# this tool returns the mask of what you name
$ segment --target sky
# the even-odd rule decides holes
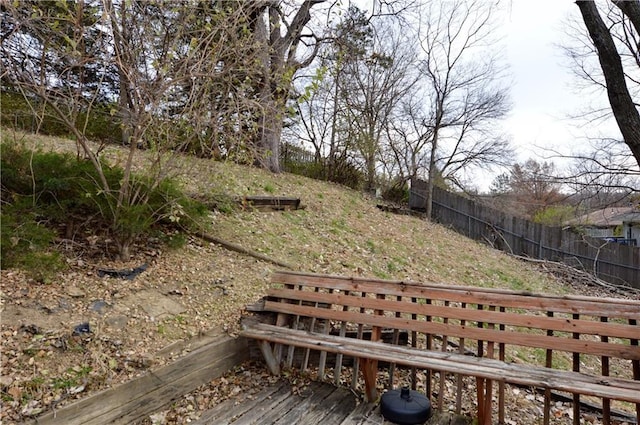
[[[501,3],[505,10],[505,15],[501,30],[504,35],[505,58],[510,68],[512,110],[503,122],[503,130],[509,135],[516,154],[516,161],[522,163],[529,159],[554,162],[557,171],[561,171],[572,163],[570,159],[554,157],[554,151],[566,155],[589,151],[585,137],[621,137],[613,118],[593,126],[569,117],[587,109],[589,104],[607,105],[606,93],[602,93],[599,97],[579,86],[580,79],[571,70],[570,62],[560,46],[568,40],[567,31],[569,17],[581,20],[579,9],[572,0],[512,0]],[[496,176],[506,171],[502,169],[491,172],[481,171],[474,174],[473,184],[482,192],[487,192]]]
[[[595,127],[577,126],[575,120],[569,120],[567,115],[579,113],[592,98],[584,91],[578,89],[578,78],[571,71],[569,61],[559,46],[567,37],[565,30],[569,14],[580,19],[579,9],[572,0],[510,0],[505,25],[506,56],[514,83],[511,92],[513,108],[503,127],[511,134],[513,143],[517,150],[519,163],[529,158],[544,160],[550,153],[544,149],[559,149],[568,154],[582,148],[586,135],[595,136],[600,133],[616,137],[618,132],[612,119]],[[606,102],[606,96],[602,94],[601,102]]]
[[[554,157],[554,151],[567,155],[588,151],[586,137],[610,137],[621,138],[613,118],[595,125],[586,125],[569,117],[588,110],[588,105],[595,102],[602,107],[608,104],[605,92],[596,98],[588,91],[579,88],[580,79],[572,72],[570,61],[560,47],[568,41],[567,30],[568,22],[571,17],[581,21],[579,9],[573,0],[502,0],[499,4],[504,15],[498,14],[497,19],[498,29],[504,38],[502,43],[510,74],[512,110],[502,124],[502,130],[509,136],[516,153],[516,161],[520,163],[532,158],[538,161],[552,161],[559,172],[569,164],[571,160]],[[488,191],[495,177],[508,170],[503,169],[490,172],[485,170],[472,173],[473,184],[481,191]],[[368,0],[360,0],[364,4],[370,4]]]

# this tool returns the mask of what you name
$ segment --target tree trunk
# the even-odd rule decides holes
[[[576,2],[579,8],[588,31],[598,54],[599,60],[605,79],[610,106],[625,142],[631,150],[636,161],[640,166],[640,115],[633,101],[626,83],[622,62],[610,32],[600,16],[595,2],[581,0]],[[627,9],[634,11],[639,8],[620,7],[624,14]],[[632,22],[637,22],[640,18],[636,17]]]
[[[430,154],[429,167],[427,186],[426,203],[426,213],[427,219],[432,220],[432,214],[433,194],[436,175],[436,159],[438,139],[438,131],[436,130],[433,135],[432,146]]]
[[[262,16],[257,17],[255,31],[255,36],[259,46],[263,46],[259,59],[262,64],[262,78],[260,92],[261,115],[258,124],[260,129],[257,143],[258,153],[257,162],[264,168],[276,173],[281,171],[280,164],[280,142],[283,125],[283,115],[279,100],[284,70],[284,52],[278,40],[280,28],[273,20],[279,16],[273,16],[274,10],[272,6],[266,6],[269,20],[269,30],[267,27]]]
[[[635,29],[637,33],[640,33],[640,1],[620,0],[614,0],[613,2],[617,7],[621,9],[624,14],[629,18]]]
[[[271,110],[266,113],[264,121],[264,126],[262,137],[262,141],[267,168],[273,173],[277,173],[281,172],[280,160],[281,140],[283,125],[283,118],[278,103],[279,103],[277,99],[269,99],[266,106]]]
[[[262,128],[259,141],[262,158],[259,158],[261,164],[273,172],[280,172],[280,146],[287,99],[293,75],[297,69],[308,66],[317,53],[318,45],[314,46],[314,51],[305,61],[299,62],[296,58],[296,51],[303,29],[311,18],[310,11],[313,6],[325,0],[305,0],[300,6],[297,12],[289,24],[281,21],[283,15],[279,9],[279,2],[266,2],[260,5],[261,13],[267,11],[269,28],[268,32],[262,17],[257,16],[255,32],[258,44],[264,46],[261,59],[263,64],[263,85],[261,89],[260,99],[262,110],[262,120],[257,124]],[[282,28],[286,28],[286,34],[282,35]]]

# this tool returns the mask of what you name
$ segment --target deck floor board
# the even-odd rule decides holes
[[[367,421],[368,416],[374,414],[375,405],[364,403],[358,404],[357,397],[345,388],[339,388],[327,383],[312,382],[301,394],[293,394],[288,383],[280,382],[265,388],[253,396],[242,395],[226,401],[205,412],[199,419],[191,424],[198,425],[223,425],[227,424],[240,425],[288,425],[297,424],[301,425],[334,424],[346,424],[353,425],[377,423],[383,424],[382,418],[375,422]]]
[[[392,422],[384,420],[376,404],[363,402],[359,402],[357,397],[347,389],[338,387],[328,383],[313,382],[299,394],[292,392],[292,388],[287,382],[279,381],[254,394],[240,394],[219,404],[202,414],[198,420],[190,423],[194,425],[316,425],[392,425]],[[429,425],[452,424],[468,424],[472,422],[467,418],[455,418],[451,416],[434,413],[434,417],[427,421]]]

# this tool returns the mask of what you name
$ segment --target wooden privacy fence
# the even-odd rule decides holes
[[[520,218],[507,215],[502,211],[483,205],[472,200],[439,188],[434,188],[432,217],[435,221],[451,227],[470,238],[490,243],[495,247],[509,253],[540,259],[562,262],[595,275],[608,282],[619,284],[624,283],[640,289],[640,247],[628,246],[592,238],[558,227],[549,227]],[[419,206],[420,187],[413,189],[410,207],[415,208]]]

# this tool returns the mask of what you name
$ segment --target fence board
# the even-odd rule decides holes
[[[470,238],[490,243],[496,248],[512,254],[547,260],[563,262],[577,268],[596,275],[602,280],[617,284],[626,283],[640,290],[640,247],[609,243],[557,227],[549,227],[520,218],[507,215],[502,211],[491,208],[459,195],[436,187],[434,193],[432,219],[452,228]],[[423,209],[426,205],[426,182],[413,179],[409,204],[412,209]]]

